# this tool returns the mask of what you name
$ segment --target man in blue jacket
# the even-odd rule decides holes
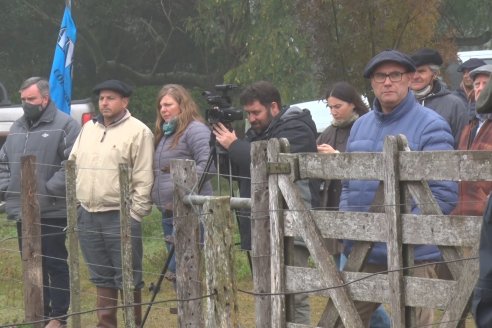
[[[454,140],[449,125],[439,114],[419,104],[410,88],[413,75],[416,69],[414,63],[410,57],[396,50],[387,50],[380,53],[371,59],[364,70],[364,77],[370,80],[376,98],[373,104],[373,110],[360,118],[353,125],[347,144],[347,152],[382,152],[385,136],[402,134],[406,136],[411,150],[420,151],[453,150]],[[350,211],[367,212],[375,196],[379,181],[348,180],[343,183],[340,205],[340,211]],[[452,210],[457,199],[457,185],[453,182],[434,181],[429,183],[433,195],[439,204],[443,213],[447,214]],[[387,249],[385,243],[375,243],[363,269],[366,272],[376,272],[385,270],[387,266]],[[437,246],[430,245],[415,245],[415,264],[442,260]],[[379,305],[378,303],[356,302],[356,306],[364,323],[368,325],[371,314]],[[417,309],[417,326],[423,326],[433,323],[433,309]],[[436,277],[434,264],[411,270],[411,275],[419,277]],[[350,252],[353,242],[345,240],[346,252]],[[418,214],[416,206],[413,211]]]
[[[0,190],[4,192],[8,219],[16,220],[20,247],[22,243],[21,234],[22,228],[20,184],[21,178],[21,157],[29,155],[36,156],[36,172],[38,179],[37,190],[41,219],[41,230],[44,313],[49,328],[65,327],[63,316],[67,314],[70,301],[68,264],[66,260],[68,255],[65,245],[65,228],[67,224],[64,163],[67,159],[80,129],[79,124],[68,115],[58,110],[49,95],[49,84],[47,80],[39,77],[32,77],[23,82],[19,90],[24,115],[14,122],[5,143],[0,151]]]

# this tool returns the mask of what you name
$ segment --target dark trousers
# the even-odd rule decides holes
[[[492,327],[492,198],[490,195],[484,212],[481,230],[479,253],[479,265],[480,271],[479,278],[475,287],[471,307],[477,328],[484,328]]]
[[[44,314],[46,319],[66,315],[70,304],[69,275],[69,271],[67,261],[68,253],[65,244],[66,234],[63,230],[67,224],[66,219],[60,218],[54,219],[41,219],[41,229],[42,262],[43,286]],[[17,221],[17,232],[19,239],[19,247],[22,253],[22,230],[21,221]]]
[[[122,277],[121,236],[120,211],[116,210],[100,212],[89,212],[80,206],[78,213],[78,235],[82,253],[89,270],[90,279],[97,287],[117,289],[122,289]],[[131,238],[133,262],[133,282],[135,289],[140,290],[144,285],[142,269],[143,253],[143,247],[141,223],[135,219],[131,219]]]

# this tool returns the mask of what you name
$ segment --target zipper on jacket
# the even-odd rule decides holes
[[[26,154],[27,146],[29,137],[30,129],[27,129],[26,133],[24,146],[23,153],[25,156]]]
[[[102,143],[104,141],[106,134],[107,130],[104,130],[103,136],[102,137],[100,141]]]

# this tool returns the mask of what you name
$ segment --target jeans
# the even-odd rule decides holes
[[[89,270],[90,278],[91,282],[98,287],[117,289],[122,289],[122,271],[120,213],[119,211],[89,212],[80,206],[78,221],[78,233],[81,250]],[[133,277],[133,283],[136,290],[142,289],[144,285],[142,271],[143,247],[142,238],[141,223],[135,219],[131,219],[131,233]]]
[[[380,305],[373,313],[371,317],[370,324],[370,328],[390,328],[391,324],[390,319],[383,305]],[[347,261],[347,256],[346,258],[345,254],[341,253],[339,257],[337,257],[337,265],[339,268],[339,270],[343,270],[344,267]]]

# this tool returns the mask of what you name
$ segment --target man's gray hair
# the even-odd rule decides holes
[[[432,72],[435,73],[439,74],[440,72],[440,67],[439,65],[431,64],[430,63],[429,67]]]
[[[19,92],[21,92],[31,86],[35,84],[38,88],[42,96],[49,96],[49,83],[47,79],[40,77],[30,77],[23,82],[20,87]]]

